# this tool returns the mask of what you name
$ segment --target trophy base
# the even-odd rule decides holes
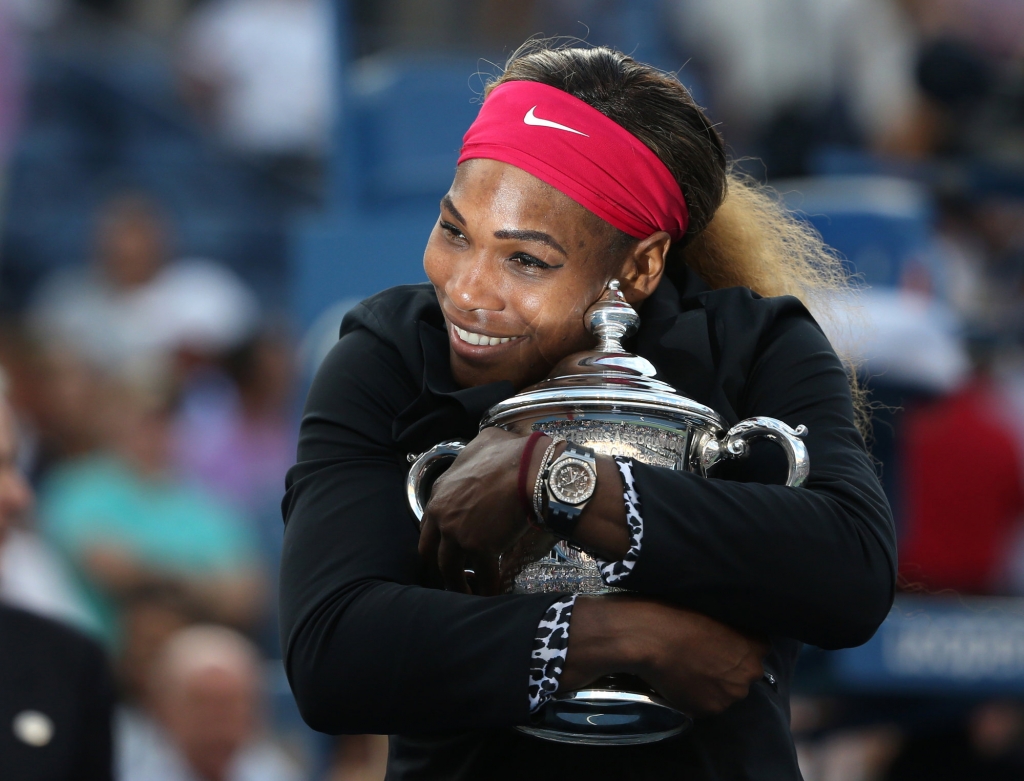
[[[544,706],[530,725],[517,727],[521,732],[545,740],[567,744],[619,746],[652,743],[679,735],[692,725],[692,719],[676,709],[652,692],[639,692],[632,686],[626,691],[622,676],[615,675],[602,679],[597,684],[608,684],[617,688],[588,688],[556,695]]]

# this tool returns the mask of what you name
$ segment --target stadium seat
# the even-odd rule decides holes
[[[822,235],[826,243],[842,254],[852,272],[868,285],[893,287],[900,285],[909,262],[918,262],[926,266],[932,261],[929,251],[931,238],[932,206],[925,188],[911,181],[885,176],[825,176],[804,179],[780,181],[775,184],[788,206],[807,219]]]

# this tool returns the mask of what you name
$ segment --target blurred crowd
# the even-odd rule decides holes
[[[1019,0],[554,0],[396,0],[342,3],[325,0],[0,0],[0,252],[0,359],[3,393],[0,430],[28,484],[0,489],[0,599],[78,628],[105,647],[117,692],[114,744],[118,779],[147,781],[380,778],[386,739],[353,736],[334,743],[303,730],[283,682],[274,605],[283,477],[294,456],[298,409],[311,366],[301,364],[296,319],[277,290],[288,278],[259,276],[253,265],[195,251],[182,228],[181,205],[135,182],[123,158],[95,171],[107,184],[77,229],[83,252],[12,266],[30,256],[3,236],[28,227],[6,223],[33,191],[9,185],[16,162],[33,149],[40,111],[54,112],[54,97],[39,88],[39,53],[95,52],[128,36],[160,51],[172,65],[177,117],[226,159],[254,167],[283,195],[275,209],[325,209],[338,103],[338,57],[378,57],[413,49],[501,59],[532,33],[563,34],[629,46],[608,36],[617,12],[649,6],[661,57],[697,90],[743,167],[784,191],[798,190],[845,151],[867,171],[910,181],[929,203],[927,239],[884,285],[870,279],[846,315],[832,318],[834,341],[859,362],[873,408],[873,447],[901,534],[901,587],[913,592],[1024,596],[1024,3]],[[1013,699],[964,702],[907,720],[842,700],[807,697],[794,700],[794,724],[808,781],[1024,778],[1024,704]],[[350,41],[336,35],[338,14],[345,15]]]

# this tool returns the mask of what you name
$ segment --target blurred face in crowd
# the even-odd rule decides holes
[[[582,321],[586,310],[602,295],[610,279],[620,278],[628,301],[639,302],[654,290],[661,275],[636,282],[635,248],[653,240],[619,246],[618,232],[564,194],[522,170],[501,162],[478,158],[461,164],[448,194],[442,200],[440,218],[429,239],[424,258],[425,271],[435,289],[449,331],[451,368],[456,382],[465,387],[508,379],[518,388],[542,379],[560,359],[594,344]]]
[[[182,606],[176,605],[166,599],[136,598],[124,606],[121,618],[121,651],[119,661],[119,670],[121,682],[128,697],[136,701],[144,701],[146,694],[146,682],[162,649],[170,638],[189,624],[191,617]]]
[[[160,720],[195,773],[205,781],[220,781],[226,778],[236,753],[256,734],[259,707],[257,671],[253,666],[238,660],[234,662],[227,659],[219,663],[212,663],[170,671],[154,698]]]
[[[100,267],[107,280],[117,288],[128,289],[145,284],[155,276],[165,259],[167,238],[165,226],[156,209],[140,200],[130,199],[113,203],[101,218],[97,238]]]
[[[172,454],[172,425],[173,421],[172,398],[168,380],[160,374],[152,376],[130,377],[112,381],[108,387],[107,414],[104,419],[102,436],[105,442],[130,466],[141,476],[152,478],[164,478],[170,465]]]
[[[67,349],[51,346],[44,349],[37,362],[38,377],[34,385],[34,393],[27,395],[26,400],[31,404],[30,413],[48,454],[56,459],[73,457],[89,452],[97,445],[107,404],[98,375],[81,357]]]
[[[7,402],[0,398],[0,545],[2,545],[8,529],[30,507],[32,500],[31,489],[17,466],[17,440],[13,414]]]

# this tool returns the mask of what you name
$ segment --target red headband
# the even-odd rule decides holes
[[[674,242],[684,236],[689,218],[687,206],[679,185],[663,162],[634,135],[590,105],[559,89],[535,82],[510,80],[494,89],[485,101],[477,117],[464,136],[459,162],[482,157],[511,164],[546,182],[609,223],[635,238],[645,238],[657,231],[667,231]]]

